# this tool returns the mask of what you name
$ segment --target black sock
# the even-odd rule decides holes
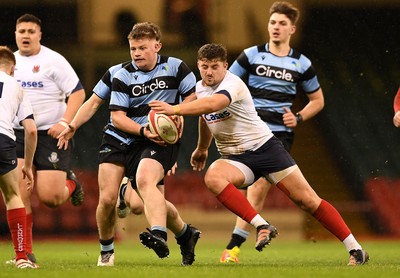
[[[226,248],[227,249],[231,249],[235,247],[235,246],[239,247],[247,240],[241,236],[237,234],[233,233],[230,241]]]
[[[190,238],[192,236],[192,232],[189,226],[190,225],[188,225],[185,232],[178,238],[176,238],[178,244],[181,245],[183,243],[187,242]]]
[[[154,235],[162,238],[166,241],[167,241],[167,232],[165,231],[163,231],[155,229],[150,232]]]

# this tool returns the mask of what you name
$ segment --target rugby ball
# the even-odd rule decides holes
[[[154,134],[156,134],[164,141],[169,144],[174,144],[178,141],[179,137],[179,133],[177,125],[172,116],[164,115],[166,114],[157,113],[153,110],[152,109],[148,115],[148,119],[150,131]]]

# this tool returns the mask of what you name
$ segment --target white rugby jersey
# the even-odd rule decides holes
[[[214,137],[218,150],[222,156],[233,154],[240,154],[250,150],[254,150],[261,146],[273,136],[271,131],[267,125],[260,119],[255,109],[251,95],[246,85],[240,78],[228,71],[227,71],[223,81],[215,87],[203,86],[202,81],[198,81],[196,87],[196,96],[200,99],[216,93],[222,93],[230,97],[231,102],[225,109],[208,114],[203,114],[202,116],[208,126]]]
[[[29,117],[33,115],[32,108],[26,95],[21,87],[18,83],[16,79],[10,76],[4,72],[0,70],[0,109],[1,113],[0,122],[0,133],[8,136],[14,140],[16,139],[13,128],[13,122],[16,116],[17,118],[17,123],[18,123]]]
[[[16,66],[14,75],[25,91],[29,99],[33,109],[35,120],[38,130],[47,130],[61,119],[65,112],[66,108],[66,99],[73,91],[79,83],[79,78],[70,64],[62,55],[42,45],[40,51],[37,55],[29,56],[21,56],[18,51],[14,52],[16,59]],[[14,128],[22,128],[16,122]]]

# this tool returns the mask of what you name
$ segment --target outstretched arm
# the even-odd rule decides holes
[[[92,118],[99,108],[105,101],[93,93],[91,97],[81,106],[73,119],[70,123],[60,134],[57,138],[59,139],[57,145],[60,150],[62,148],[67,149],[68,147],[68,140],[73,137],[77,129]]]
[[[162,113],[168,115],[198,115],[210,113],[220,110],[226,107],[230,104],[229,98],[223,94],[213,94],[213,95],[199,99],[173,106],[168,104],[164,102],[155,100],[149,103],[149,106],[158,113]]]

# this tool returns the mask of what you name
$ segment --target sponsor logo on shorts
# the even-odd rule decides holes
[[[152,156],[156,154],[156,151],[152,150],[151,149],[150,154]]]
[[[58,162],[59,162],[58,154],[56,152],[52,152],[50,156],[48,158],[49,162],[53,163],[54,164]]]
[[[108,153],[112,151],[110,148],[106,147],[104,149],[99,151],[99,153]]]

